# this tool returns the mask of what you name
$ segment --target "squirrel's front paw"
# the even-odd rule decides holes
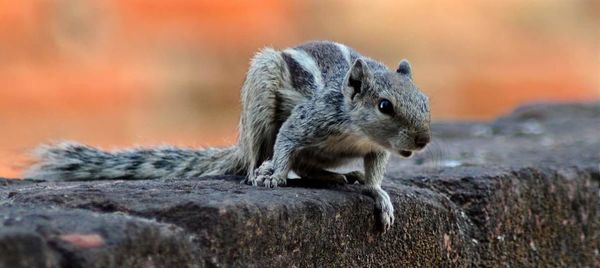
[[[285,176],[279,176],[274,174],[274,170],[272,161],[265,161],[260,167],[254,170],[253,175],[249,180],[254,186],[263,185],[269,188],[273,188],[279,186],[285,186],[287,179]]]
[[[394,208],[390,198],[388,194],[379,187],[374,188],[367,188],[366,193],[372,196],[375,200],[375,213],[377,224],[384,233],[390,230],[395,221],[394,214]]]
[[[394,216],[394,210],[393,206],[389,200],[385,201],[384,201],[377,207],[381,207],[380,211],[378,211],[379,222],[384,233],[390,230],[392,225],[393,225],[395,219]]]
[[[268,160],[263,162],[260,167],[256,168],[248,179],[249,184],[252,184],[253,186],[257,186],[263,183],[265,177],[268,176],[272,175],[274,171],[272,161]]]
[[[266,175],[268,176],[264,176],[263,181],[264,186],[268,188],[274,188],[278,186],[285,186],[287,181],[287,178],[281,176],[271,175]]]

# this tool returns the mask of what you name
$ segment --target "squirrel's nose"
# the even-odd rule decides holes
[[[422,133],[424,134],[419,134],[415,136],[415,138],[414,142],[416,146],[420,148],[424,148],[430,141],[430,135],[427,133]]]

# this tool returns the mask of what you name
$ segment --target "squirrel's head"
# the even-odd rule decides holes
[[[428,144],[431,138],[430,123],[430,110],[428,97],[418,89],[412,78],[412,72],[410,64],[407,60],[402,60],[395,72],[369,67],[367,60],[357,59],[346,74],[343,95],[353,124],[374,142],[391,151],[407,157],[414,151],[422,149]]]

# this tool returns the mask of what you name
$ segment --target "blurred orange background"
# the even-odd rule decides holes
[[[540,100],[591,100],[600,98],[600,0],[465,1],[436,1],[426,0],[404,1],[301,1],[121,0],[42,0],[22,1],[0,0],[0,176],[16,177],[27,162],[27,154],[36,144],[61,140],[73,140],[107,148],[165,143],[186,146],[224,145],[235,142],[240,105],[238,95],[250,59],[254,52],[265,46],[283,48],[316,39],[326,39],[344,43],[393,67],[403,58],[411,59],[416,81],[432,99],[434,120],[487,119],[507,112],[519,103]]]

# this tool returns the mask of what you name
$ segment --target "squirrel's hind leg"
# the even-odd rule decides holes
[[[259,167],[264,161],[273,158],[273,149],[278,131],[282,124],[287,118],[297,103],[303,99],[302,95],[292,88],[289,73],[280,52],[270,48],[265,48],[252,59],[242,90],[242,109],[239,130],[239,145],[247,167],[247,177],[244,182],[250,184],[255,180],[255,168]]]

